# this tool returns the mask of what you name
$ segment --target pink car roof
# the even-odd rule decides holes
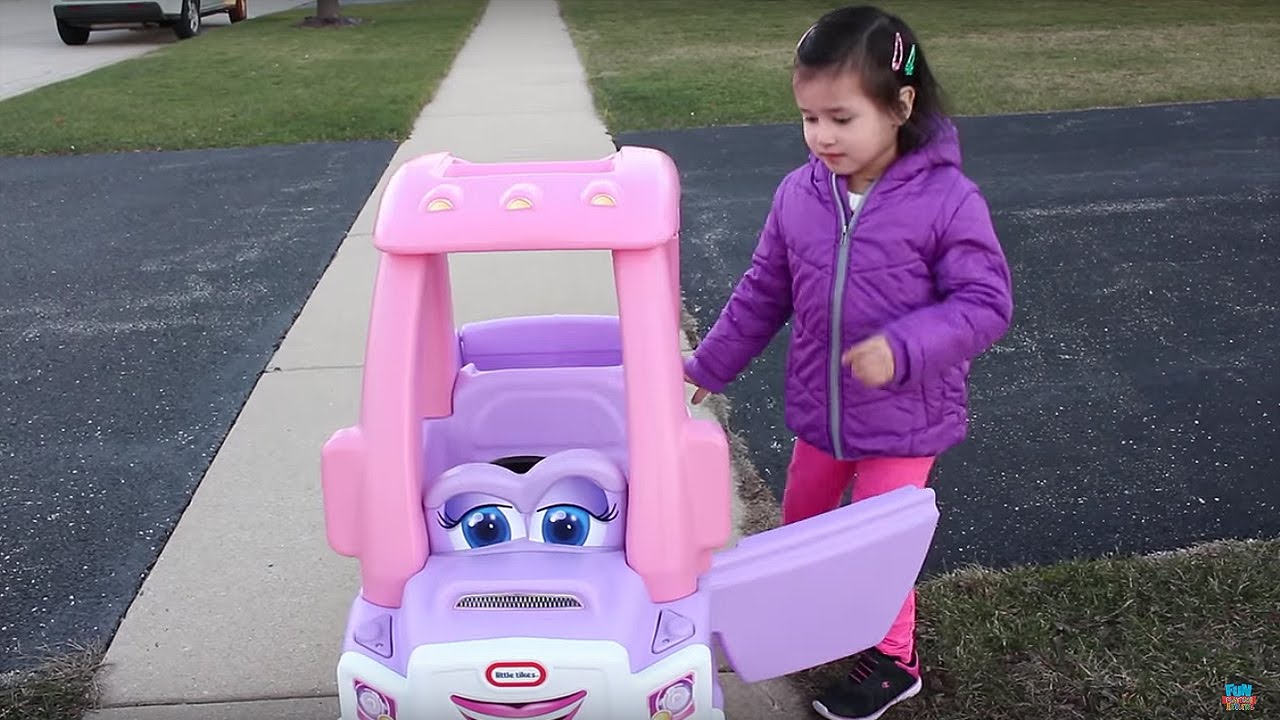
[[[698,577],[709,568],[712,554],[730,535],[730,476],[727,439],[717,421],[690,418],[685,401],[680,353],[679,222],[679,176],[670,158],[656,150],[629,146],[599,161],[472,164],[441,153],[410,160],[396,171],[383,194],[373,240],[382,253],[369,327],[360,420],[357,428],[339,432],[325,449],[326,510],[331,544],[342,553],[360,556],[364,596],[387,607],[398,604],[405,583],[431,554],[421,502],[417,501],[424,470],[420,448],[422,419],[450,416],[459,358],[447,255],[456,252],[612,249],[626,369],[627,423],[629,451],[626,561],[643,579],[654,601],[671,601],[696,590]]]
[[[471,163],[441,152],[409,161],[392,178],[382,198],[374,233],[376,246],[387,253],[406,254],[535,250],[621,250],[654,248],[677,236],[679,221],[678,177],[669,156],[649,148],[625,147],[604,159],[588,161],[531,163]]]

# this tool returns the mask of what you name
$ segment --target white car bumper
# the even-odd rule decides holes
[[[689,646],[632,675],[625,648],[614,642],[519,638],[421,646],[412,653],[406,678],[364,655],[351,651],[342,656],[337,669],[342,720],[724,720],[723,711],[712,707],[715,673],[711,650],[705,645]]]

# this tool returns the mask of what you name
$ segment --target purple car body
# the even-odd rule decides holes
[[[619,316],[569,315],[503,318],[451,329],[444,254],[475,249],[439,242],[419,252],[406,252],[402,234],[380,243],[384,256],[378,288],[402,284],[401,291],[376,290],[360,425],[339,431],[325,447],[323,468],[329,540],[337,551],[361,558],[365,586],[352,604],[338,674],[342,719],[583,720],[638,717],[668,720],[724,718],[715,645],[742,680],[754,682],[809,668],[872,646],[883,638],[919,572],[938,519],[932,490],[907,488],[727,544],[729,448],[719,425],[690,418],[679,371],[678,311],[647,308],[644,294],[678,298],[676,233],[655,231],[650,246],[613,248],[621,309]],[[388,185],[382,212],[403,223],[404,207],[462,210],[484,191],[504,198],[493,206],[526,212],[570,192],[595,209],[643,200],[646,188],[664,196],[672,193],[674,168],[660,152],[628,147],[598,164],[476,165],[434,155],[400,170],[415,177]],[[489,248],[574,247],[521,230],[524,219],[500,215],[487,226]],[[472,180],[494,180],[522,189],[523,204]],[[411,285],[411,271],[435,279],[437,286]],[[406,345],[397,364],[379,359]],[[635,230],[635,215],[616,220]],[[614,205],[599,202],[603,186]]]

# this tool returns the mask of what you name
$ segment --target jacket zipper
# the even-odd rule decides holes
[[[875,181],[868,187],[858,208],[854,210],[851,217],[847,216],[846,206],[839,190],[837,176],[833,173],[830,178],[833,195],[841,220],[841,235],[832,292],[832,299],[830,331],[829,375],[828,379],[829,391],[829,423],[833,452],[836,459],[844,460],[842,449],[840,393],[842,367],[841,363],[842,347],[841,339],[842,309],[849,260],[848,249],[852,232],[874,186]]]

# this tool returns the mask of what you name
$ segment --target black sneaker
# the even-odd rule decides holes
[[[875,720],[892,706],[919,693],[922,687],[917,656],[913,650],[910,664],[904,664],[899,660],[873,648],[857,655],[854,667],[849,674],[827,689],[812,705],[819,714],[830,720]]]

